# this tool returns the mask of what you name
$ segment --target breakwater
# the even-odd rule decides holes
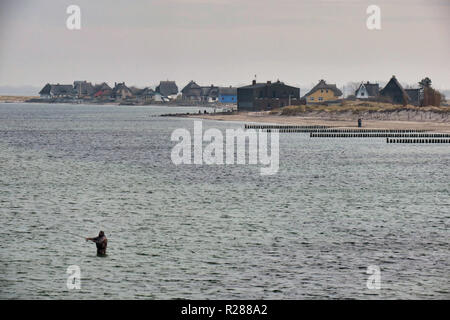
[[[450,138],[450,133],[380,133],[376,132],[366,133],[325,133],[321,132],[319,133],[315,133],[311,132],[310,135],[311,138],[379,138],[383,137],[404,138]]]
[[[450,139],[450,133],[429,132],[429,130],[423,129],[380,129],[358,128],[340,128],[318,125],[307,126],[297,125],[275,125],[245,124],[244,129],[256,129],[268,132],[276,131],[280,133],[309,133],[311,138],[386,138],[386,143],[449,143]]]
[[[397,138],[387,137],[386,139],[386,143],[402,143],[402,144],[406,143],[425,144],[446,143],[450,143],[450,138],[444,139],[446,138],[424,138],[420,139],[406,138]]]
[[[329,128],[329,126],[321,125],[271,125],[251,124],[245,124],[244,127],[246,129],[271,129],[286,130],[290,129],[291,130],[304,130],[308,129],[315,130]]]

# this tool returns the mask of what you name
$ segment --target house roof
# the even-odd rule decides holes
[[[256,89],[265,87],[270,86],[277,85],[281,85],[292,88],[298,89],[298,88],[291,86],[287,85],[283,82],[279,80],[275,81],[277,82],[266,81],[268,82],[260,83],[256,83],[255,81],[250,85],[239,87],[239,89]]]
[[[392,77],[388,83],[386,85],[380,92],[380,94],[384,94],[388,88],[392,87],[393,86],[398,88],[402,93],[408,97],[408,95],[406,91],[404,90],[402,86],[396,78],[397,77],[393,76]]]
[[[412,102],[418,102],[420,98],[420,93],[421,89],[417,88],[412,88],[410,89],[405,89],[405,91],[407,94],[409,98]]]
[[[111,94],[112,90],[110,86],[107,83],[103,82],[104,83],[94,85],[94,97],[105,96],[107,96]]]
[[[324,79],[320,80],[318,84],[311,89],[305,96],[307,96],[313,93],[318,90],[323,89],[327,89],[333,91],[334,95],[336,96],[340,96],[342,95],[342,91],[341,91],[337,88],[335,84],[327,84]]]
[[[204,86],[200,87],[202,88],[202,91],[214,91],[219,92],[219,87],[212,85],[208,86]]]
[[[201,95],[204,96],[218,97],[219,91],[219,87],[217,87],[212,85],[208,87],[207,86],[203,87],[201,87]]]
[[[219,94],[222,95],[237,95],[237,88],[233,87],[219,87]]]
[[[378,96],[379,92],[379,84],[377,83],[371,83],[367,82],[365,83],[361,83],[357,90],[355,91],[355,95],[357,95],[357,93],[361,88],[363,86],[365,87],[368,94],[368,96]]]
[[[51,86],[48,82],[41,90],[39,93],[41,95],[49,95],[51,90]]]
[[[144,89],[139,88],[132,86],[133,87],[129,87],[129,88],[133,95],[141,95],[143,93]]]
[[[141,93],[141,95],[151,96],[155,95],[155,91],[152,89],[147,87],[143,89]]]
[[[191,80],[181,91],[182,93],[186,93],[188,91],[192,89],[201,89],[201,88],[197,83],[196,85],[195,81]]]
[[[267,83],[253,83],[255,84],[239,87],[242,88],[246,88],[250,89],[259,88],[267,86]]]
[[[112,90],[112,88],[105,82],[104,82],[100,84],[95,84],[94,87],[94,92],[97,92],[101,90],[103,91],[106,90]]]
[[[95,92],[94,88],[90,82],[84,81],[74,81],[74,88],[76,93],[79,94],[87,95],[91,95]]]
[[[379,84],[375,84],[367,83],[363,86],[365,86],[366,90],[367,91],[369,96],[377,96],[379,93]]]
[[[113,93],[115,93],[120,90],[127,90],[131,92],[130,88],[127,87],[124,82],[120,83],[116,83],[114,88],[112,89]]]
[[[49,94],[56,95],[72,95],[75,93],[72,85],[51,84],[47,83],[44,87],[39,93],[40,94],[44,94],[51,95]]]
[[[47,83],[41,90],[38,94],[44,94],[49,95],[51,94],[56,95],[70,95],[74,94],[74,89],[72,85],[68,85],[52,84]]]
[[[166,96],[173,95],[178,93],[178,88],[175,82],[176,81],[160,81],[160,84],[156,87],[155,91],[161,93],[161,95]]]
[[[219,87],[213,85],[209,86],[200,86],[193,81],[190,81],[181,91],[184,95],[202,97],[215,97],[217,98],[219,94]]]

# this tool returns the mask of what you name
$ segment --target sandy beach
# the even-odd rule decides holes
[[[211,120],[228,121],[251,122],[277,124],[292,125],[322,125],[345,128],[353,128],[357,127],[357,120],[329,118],[309,116],[290,116],[274,115],[266,113],[256,112],[238,112],[240,113],[226,114],[209,114],[187,115],[187,117],[194,118],[198,118]],[[435,121],[426,121],[415,120],[411,121],[397,120],[367,120],[363,119],[363,128],[392,129],[423,129],[438,132],[450,132],[450,121],[445,121],[441,122]]]

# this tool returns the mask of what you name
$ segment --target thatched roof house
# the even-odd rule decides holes
[[[82,97],[93,96],[94,94],[94,86],[90,83],[92,82],[82,81],[74,81],[74,89],[78,97]]]
[[[39,93],[42,99],[43,98],[64,97],[73,97],[75,96],[75,92],[73,86],[71,85],[51,84],[47,83],[41,90]]]
[[[112,92],[112,88],[105,82],[102,82],[104,83],[94,85],[94,98],[99,98],[103,99],[108,98],[111,96]]]
[[[112,89],[106,82],[102,82],[104,83],[94,85],[94,93],[96,93],[101,90],[103,91],[108,90],[112,90]]]
[[[112,90],[111,96],[115,99],[124,99],[131,98],[133,95],[132,91],[125,85],[125,82],[121,82],[123,83],[115,83],[115,87]]]
[[[181,90],[182,94],[182,99],[186,101],[209,102],[214,102],[218,100],[219,94],[219,87],[213,85],[207,86],[200,86],[193,81],[191,81]]]
[[[138,97],[139,97],[144,93],[145,87],[144,89],[140,88],[138,88],[133,86],[128,88],[130,89],[130,90],[133,96]]]
[[[308,103],[312,103],[335,100],[342,95],[342,91],[338,89],[335,84],[326,84],[325,80],[321,79],[318,84],[313,87],[304,97]]]
[[[213,102],[217,101],[219,94],[219,87],[212,85],[208,87],[201,87],[201,100],[205,102]]]
[[[160,81],[160,83],[155,89],[155,91],[159,93],[163,96],[168,97],[172,95],[177,95],[178,93],[178,88],[175,82],[176,81]]]
[[[386,85],[380,92],[380,96],[385,97],[390,102],[396,104],[401,104],[405,105],[408,104],[409,98],[408,94],[407,93],[403,88],[396,78],[394,74],[389,82]]]
[[[379,84],[377,83],[369,83],[368,81],[365,83],[361,83],[357,90],[355,92],[355,97],[359,99],[363,99],[374,98],[378,97],[379,93]]]
[[[201,98],[202,90],[200,86],[192,80],[181,90],[182,94],[182,98],[183,100],[196,101],[201,101]]]

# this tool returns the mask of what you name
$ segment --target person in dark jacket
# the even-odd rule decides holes
[[[105,256],[106,254],[107,243],[107,239],[103,231],[100,231],[98,236],[93,238],[86,238],[86,241],[92,241],[96,243],[97,251],[97,255],[100,256]]]

